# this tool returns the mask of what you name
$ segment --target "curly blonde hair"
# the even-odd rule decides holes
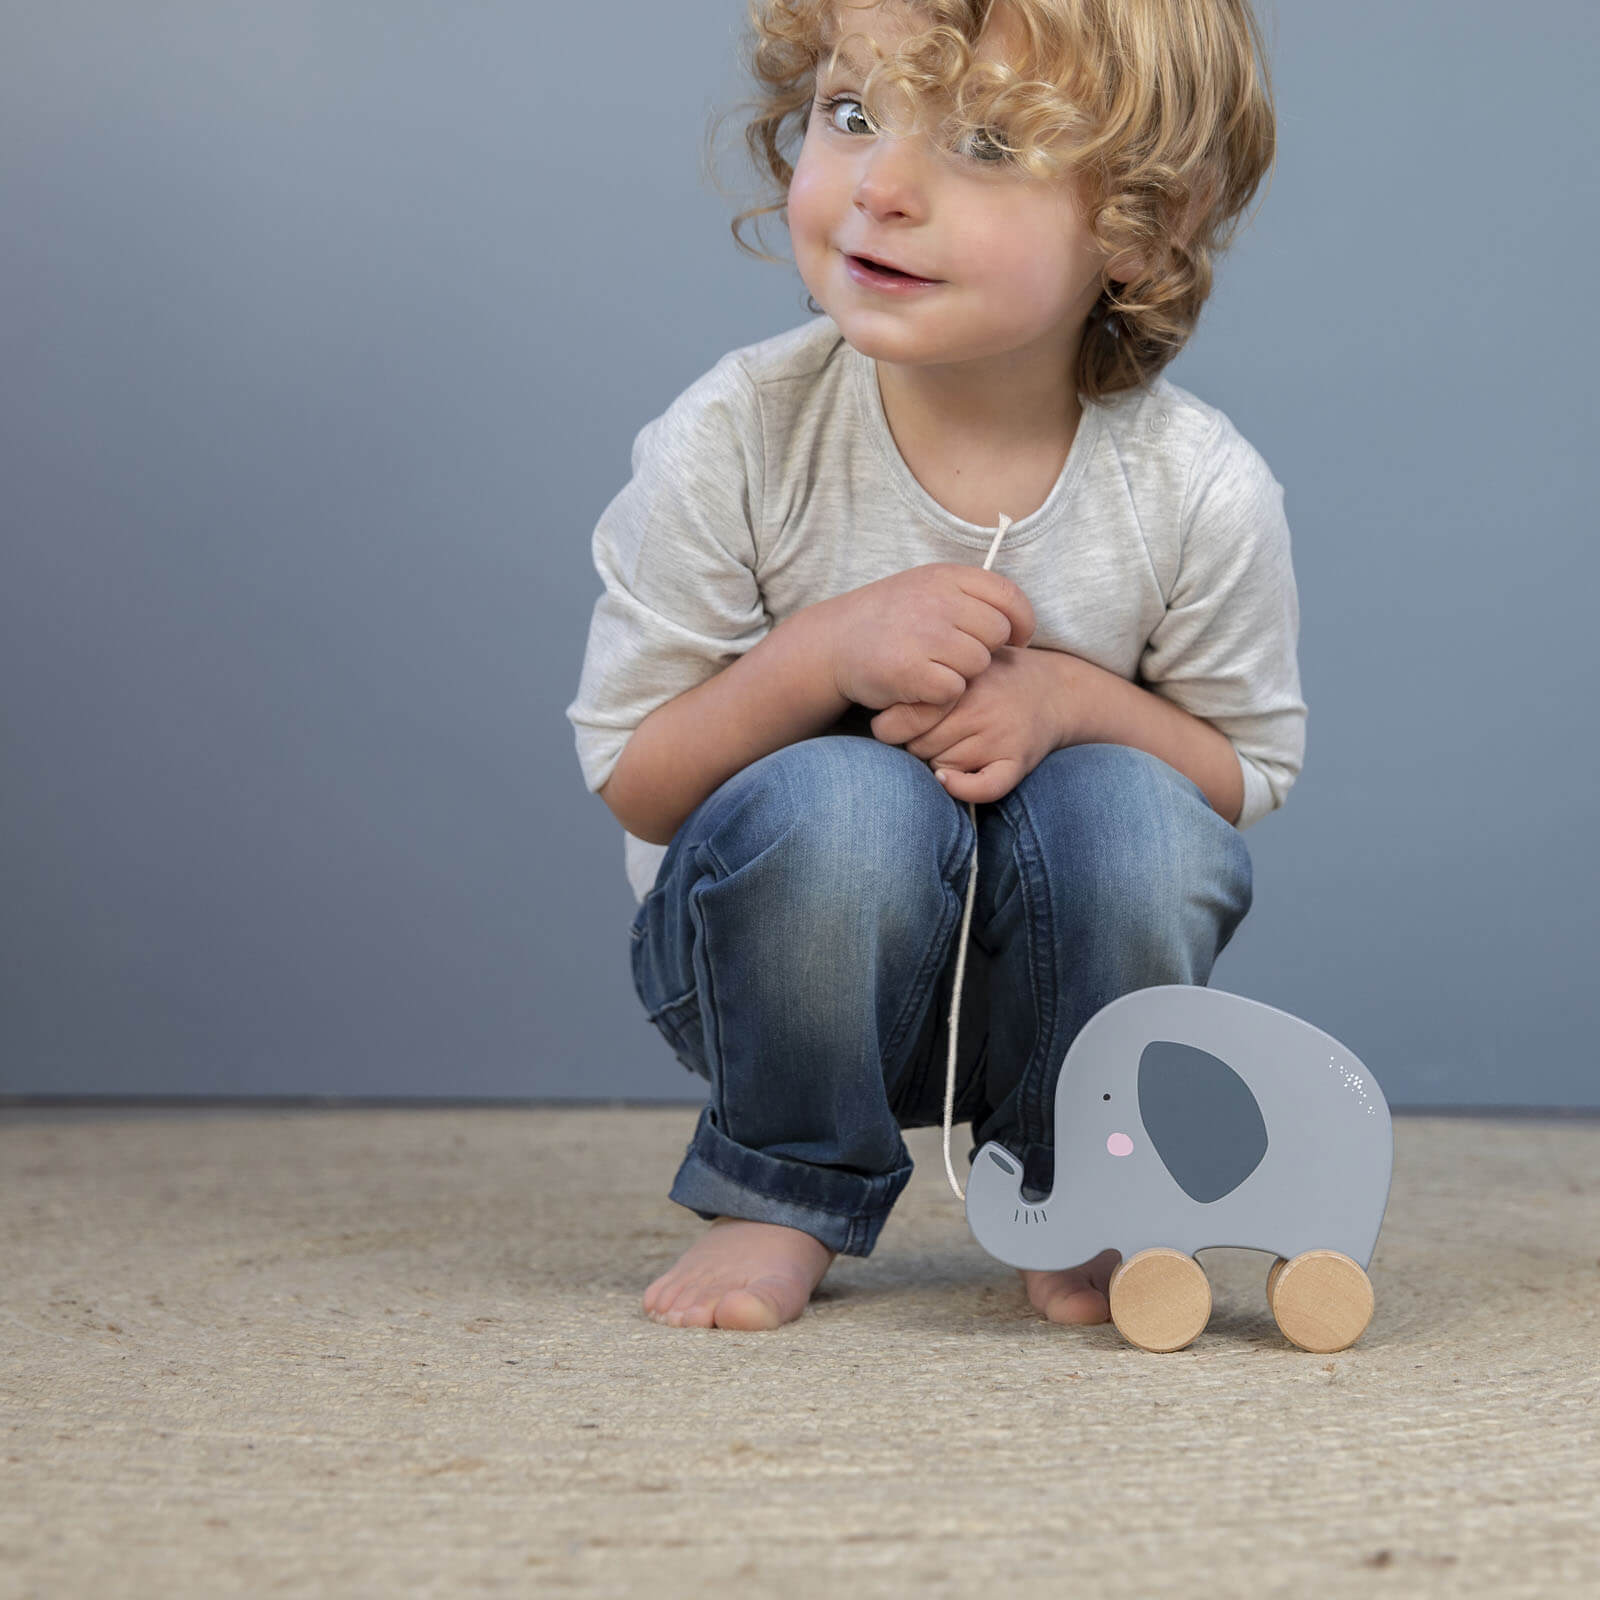
[[[898,96],[914,108],[937,101],[958,136],[980,135],[1031,176],[1048,179],[1071,173],[1081,180],[1086,224],[1109,260],[1138,263],[1127,282],[1106,281],[1086,323],[1077,361],[1077,391],[1092,400],[1151,383],[1188,342],[1212,288],[1214,256],[1229,247],[1248,203],[1274,164],[1276,140],[1268,50],[1249,0],[899,0],[899,8],[925,17],[929,25],[886,58],[869,36],[840,28],[840,15],[874,0],[749,0],[742,60],[760,91],[716,118],[709,135],[737,111],[754,111],[743,140],[760,176],[776,188],[732,220],[737,247],[770,263],[783,259],[745,243],[741,225],[776,213],[785,219],[793,161],[805,132],[821,66],[833,64],[852,40],[866,40],[876,61],[856,97],[881,126],[878,108]],[[1024,49],[1011,64],[974,58],[974,47],[997,4],[1018,21]]]

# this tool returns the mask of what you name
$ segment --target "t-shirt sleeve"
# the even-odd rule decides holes
[[[771,626],[757,582],[757,544],[764,484],[760,415],[754,383],[731,353],[637,433],[632,448],[632,477],[604,510],[592,535],[593,560],[604,588],[593,609],[577,695],[567,708],[585,783],[591,793],[605,786],[631,734],[651,711],[705,680],[754,646]]]
[[[1193,463],[1185,497],[1179,565],[1164,616],[1146,643],[1139,674],[1149,688],[1217,727],[1232,743],[1241,767],[1245,799],[1236,825],[1241,831],[1282,805],[1303,764],[1306,714],[1298,670],[1299,607],[1282,486],[1254,447],[1222,416]]]

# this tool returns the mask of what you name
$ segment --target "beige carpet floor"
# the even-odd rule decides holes
[[[1058,1328],[1030,1311],[1016,1273],[978,1248],[944,1179],[938,1128],[907,1135],[918,1170],[869,1260],[839,1258],[801,1321],[769,1334],[669,1329],[642,1315],[640,1293],[705,1226],[664,1197],[695,1119],[693,1109],[0,1110],[0,1594],[9,1597],[477,1594],[874,1596],[1008,1594],[1307,1596],[1600,1596],[1600,1122],[1399,1118],[1391,1207],[1372,1267],[1377,1315],[1359,1344],[1330,1357],[1286,1345],[1264,1304],[1265,1255],[1207,1251],[1217,1308],[1207,1331],[1185,1351],[1158,1357],[1128,1347],[1113,1328]]]

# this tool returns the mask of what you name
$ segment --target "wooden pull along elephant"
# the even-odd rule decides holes
[[[1375,1300],[1366,1272],[1386,1208],[1392,1169],[1392,1128],[1387,1102],[1369,1070],[1338,1040],[1290,1014],[1240,996],[1199,986],[1173,985],[1136,990],[1104,1006],[1082,1029],[1065,1056],[1055,1092],[1054,1191],[1036,1203],[1022,1199],[1020,1163],[992,1141],[976,1157],[966,1191],[967,1219],[981,1247],[1010,1266],[1050,1269],[1076,1265],[1111,1247],[1123,1257],[1110,1283],[1111,1318],[1125,1338],[1148,1351],[1180,1350],[1200,1334],[1210,1317],[1212,1292],[1195,1251],[1222,1245],[1270,1251],[1277,1257],[1267,1280],[1267,1299],[1283,1335],[1303,1349],[1329,1353],[1353,1344],[1369,1324]]]

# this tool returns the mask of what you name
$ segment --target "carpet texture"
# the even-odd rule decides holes
[[[27,1108],[0,1112],[0,1592],[3,1596],[473,1594],[876,1596],[1010,1594],[1317,1596],[1600,1595],[1600,1123],[1397,1117],[1395,1183],[1372,1271],[1378,1310],[1361,1342],[1332,1357],[1297,1351],[1279,1336],[1264,1302],[1266,1255],[1204,1252],[1216,1304],[1208,1330],[1182,1352],[1157,1357],[1127,1346],[1113,1327],[1062,1328],[1030,1310],[1017,1274],[979,1249],[944,1178],[937,1127],[906,1135],[918,1169],[870,1259],[839,1258],[801,1320],[769,1334],[667,1328],[642,1315],[641,1292],[705,1226],[664,1197],[694,1123],[694,1108],[118,1110]]]

